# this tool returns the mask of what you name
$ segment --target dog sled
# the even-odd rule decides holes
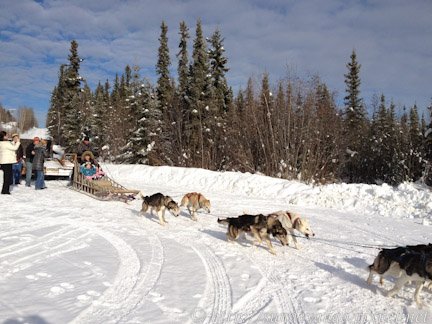
[[[106,175],[105,175],[98,179],[87,179],[80,171],[80,164],[78,163],[76,153],[74,159],[74,168],[71,189],[78,191],[96,199],[105,201],[116,200],[126,202],[135,199],[135,196],[141,191],[132,189],[128,189],[118,183]]]

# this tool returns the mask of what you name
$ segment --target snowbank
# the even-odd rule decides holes
[[[319,186],[312,186],[295,181],[291,181],[254,174],[235,172],[217,172],[194,168],[166,167],[168,166],[154,167],[142,165],[106,165],[105,169],[118,181],[138,181],[154,185],[169,186],[175,187],[179,185],[195,190],[203,190],[209,192],[225,192],[240,196],[245,196],[253,198],[272,199],[279,202],[283,201],[289,204],[304,206],[314,206],[346,211],[357,211],[370,214],[379,214],[386,217],[423,219],[426,226],[432,218],[432,194],[428,187],[409,183],[404,183],[395,188],[385,184],[381,185],[351,184],[335,184]]]
[[[395,188],[386,184],[380,185],[352,184],[336,184],[328,185],[312,188],[308,191],[298,193],[290,199],[290,203],[298,205],[312,205],[342,210],[356,210],[371,214],[378,214],[386,217],[432,219],[432,195],[430,189],[426,186],[421,186],[410,183],[404,183]],[[423,222],[427,225],[427,221]]]

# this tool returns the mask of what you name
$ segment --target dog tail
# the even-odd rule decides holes
[[[219,224],[229,224],[229,222],[227,218],[223,219],[218,218],[217,221]]]
[[[139,196],[143,201],[145,197],[144,196],[141,191],[139,194]]]

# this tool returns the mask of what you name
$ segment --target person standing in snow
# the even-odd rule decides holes
[[[26,164],[26,186],[29,187],[31,186],[31,182],[33,167],[33,161],[35,153],[34,149],[35,145],[39,144],[40,140],[38,136],[34,137],[33,142],[26,147],[26,152],[25,156]]]
[[[34,150],[34,156],[32,165],[34,170],[36,171],[36,178],[35,189],[37,190],[46,189],[44,179],[44,161],[46,157],[49,157],[49,152],[47,148],[47,143],[44,139],[40,143],[35,145]]]
[[[19,185],[21,181],[21,173],[23,166],[23,147],[20,143],[19,147],[16,152],[16,163],[14,163],[12,167],[13,175],[13,183],[11,184]],[[19,142],[19,135],[15,133],[15,134],[12,135],[12,141],[15,143]]]
[[[3,185],[2,189],[1,194],[10,194],[10,186],[13,180],[12,177],[12,166],[16,161],[16,152],[20,145],[19,139],[17,142],[12,142],[8,140],[7,134],[3,131],[0,136],[1,137],[0,146],[0,162],[1,170],[3,170],[4,176],[3,181]]]

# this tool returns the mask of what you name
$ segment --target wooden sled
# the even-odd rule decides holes
[[[101,178],[96,180],[88,180],[80,171],[80,166],[77,161],[76,155],[75,154],[74,165],[74,169],[72,183],[72,189],[80,192],[99,200],[105,200],[103,201],[113,200],[117,200],[126,202],[135,199],[135,195],[136,195],[141,191],[132,189],[128,189],[116,182],[112,179],[105,175]]]

